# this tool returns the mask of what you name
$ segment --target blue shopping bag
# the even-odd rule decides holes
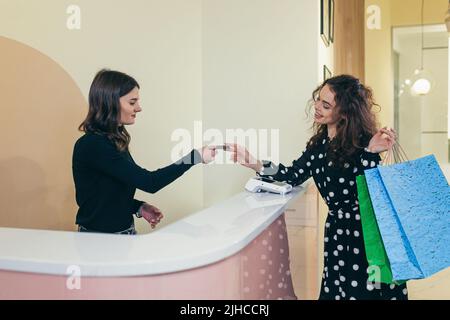
[[[366,180],[378,225],[390,263],[394,280],[422,279],[450,266],[450,187],[433,155],[414,160],[388,166],[382,166],[365,171]]]

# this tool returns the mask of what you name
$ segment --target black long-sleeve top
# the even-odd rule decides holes
[[[199,151],[193,150],[187,155],[175,163],[155,171],[149,171],[138,166],[134,161],[128,151],[121,152],[117,150],[116,145],[105,136],[91,133],[87,133],[77,140],[74,147],[72,162],[72,169],[76,192],[76,201],[79,207],[76,219],[77,224],[96,231],[109,233],[121,231],[130,227],[133,221],[133,215],[144,202],[134,199],[136,188],[152,194],[163,188],[178,178],[195,164],[201,162],[201,157]]]

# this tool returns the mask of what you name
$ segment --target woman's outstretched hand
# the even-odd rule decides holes
[[[147,221],[149,222],[152,228],[153,229],[160,221],[164,216],[160,210],[154,206],[147,203],[143,203],[140,208],[139,210],[140,215]]]
[[[198,151],[201,155],[202,159],[202,163],[207,164],[213,161],[214,161],[216,154],[216,147],[214,146],[203,146],[202,148],[198,149]]]
[[[244,166],[252,169],[258,172],[262,169],[262,165],[261,161],[260,161],[251,155],[246,148],[240,145],[236,144],[225,144],[227,147],[227,152],[228,150],[231,154],[231,160]]]
[[[396,134],[395,130],[391,128],[383,127],[385,128],[380,129],[372,138],[369,143],[369,144],[368,148],[370,152],[375,153],[380,153],[391,149],[396,142],[397,135]]]

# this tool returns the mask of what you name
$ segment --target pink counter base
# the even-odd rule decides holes
[[[256,300],[297,299],[294,292],[290,270],[287,232],[284,213],[241,251],[221,261],[199,268],[173,273],[147,276],[127,277],[80,277],[80,289],[69,289],[70,285],[74,283],[69,276],[62,276],[6,271],[0,270],[0,299],[135,299],[170,300],[174,299],[213,300],[219,299],[248,300]]]

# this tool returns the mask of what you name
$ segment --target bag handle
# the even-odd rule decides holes
[[[389,148],[385,156],[382,160],[382,164],[385,165],[390,165],[403,162],[409,161],[409,159],[406,154],[406,153],[399,143],[396,141],[391,148]]]

